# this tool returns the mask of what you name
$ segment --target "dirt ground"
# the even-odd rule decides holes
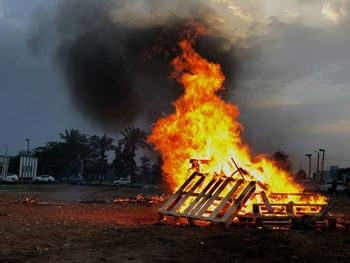
[[[236,226],[226,229],[217,226],[199,227],[180,226],[172,224],[157,225],[157,211],[160,205],[132,204],[111,204],[114,197],[132,197],[139,193],[148,194],[159,194],[161,190],[157,188],[128,188],[81,186],[51,185],[0,185],[0,262],[350,262],[350,230],[334,231],[280,230],[256,229]],[[339,197],[336,213],[350,217],[350,201]],[[24,197],[39,197],[39,203],[23,204]]]

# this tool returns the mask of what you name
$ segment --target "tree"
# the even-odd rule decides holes
[[[143,181],[147,182],[148,183],[150,182],[151,170],[151,168],[150,159],[145,156],[144,156],[140,158],[141,164],[140,168],[141,174]]]
[[[280,150],[276,152],[275,152],[273,156],[273,158],[278,167],[288,172],[291,172],[292,170],[292,163],[291,163],[289,155]]]
[[[143,130],[132,126],[125,129],[121,133],[123,137],[123,138],[119,140],[119,143],[124,146],[127,151],[131,153],[135,156],[135,153],[138,148],[142,148],[144,149],[146,148],[151,150],[151,148],[148,143],[147,140],[147,135],[146,131]]]
[[[107,172],[108,168],[108,162],[106,152],[112,150],[112,145],[113,139],[105,134],[104,135],[100,137],[95,135],[90,137],[90,142],[91,152],[95,154],[93,155],[96,156],[98,172],[98,183],[100,184],[102,180],[102,176]]]
[[[125,157],[123,152],[123,148],[121,143],[118,143],[118,146],[113,146],[114,153],[115,157],[112,163],[112,165],[114,172],[117,176],[117,178],[124,177],[125,173]]]
[[[34,155],[38,157],[39,162],[38,163],[38,170],[40,174],[49,174],[55,177],[56,179],[61,180],[65,175],[67,169],[67,165],[69,161],[67,158],[68,154],[66,151],[67,147],[65,147],[65,143],[61,142],[49,142],[44,146],[38,147],[34,149]]]
[[[16,156],[10,159],[8,165],[9,165],[8,170],[9,174],[10,173],[18,174],[19,172],[20,160],[20,156],[18,153]]]
[[[137,167],[136,165],[135,158],[137,149],[141,148],[143,149],[147,149],[151,150],[151,148],[147,142],[147,135],[146,131],[143,130],[132,126],[127,128],[123,131],[121,133],[123,137],[123,138],[119,140],[119,144],[123,147],[122,151],[126,161],[125,166],[125,172],[130,173],[131,177],[135,176]]]
[[[162,168],[161,168],[163,164],[162,158],[159,156],[157,157],[157,161],[156,163],[152,165],[151,174],[153,184],[154,183],[158,183],[162,182]]]
[[[60,133],[60,137],[64,142],[64,151],[66,155],[67,164],[65,172],[67,176],[74,174],[79,174],[84,172],[85,165],[90,154],[91,154],[86,135],[82,134],[79,130],[74,129],[68,130],[66,129],[64,133]]]

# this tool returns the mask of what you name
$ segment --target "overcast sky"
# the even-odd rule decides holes
[[[40,145],[49,141],[58,140],[60,132],[67,128],[78,128],[90,134],[95,131],[88,122],[82,119],[79,113],[75,111],[71,105],[69,97],[64,87],[64,83],[54,64],[49,56],[33,56],[29,50],[27,43],[29,33],[34,12],[39,8],[54,9],[53,1],[43,0],[32,0],[28,1],[14,0],[5,1],[0,0],[0,106],[1,118],[0,143],[8,144],[9,154],[14,155],[20,150],[26,149],[26,138],[30,139],[31,148]],[[3,155],[4,146],[0,150]]]
[[[231,100],[239,105],[241,110],[240,120],[246,128],[244,137],[251,146],[255,153],[270,152],[281,149],[302,160],[306,164],[304,155],[321,147],[327,150],[327,159],[345,159],[343,160],[328,160],[326,164],[338,164],[350,166],[350,31],[350,2],[346,0],[292,0],[231,0],[202,0],[215,10],[215,21],[234,40],[242,37],[254,52],[247,53],[242,66],[242,76],[239,76],[239,87],[233,94]],[[49,13],[55,11],[57,1],[45,0],[0,0],[0,110],[1,114],[0,135],[0,143],[6,143],[9,148],[9,154],[13,155],[26,147],[25,139],[30,138],[32,148],[41,145],[48,141],[59,140],[58,134],[66,129],[77,128],[88,134],[104,132],[86,119],[73,107],[63,79],[49,54],[42,56],[33,56],[29,50],[27,42],[33,19],[39,10],[44,10]],[[3,153],[5,147],[1,147],[0,152]]]

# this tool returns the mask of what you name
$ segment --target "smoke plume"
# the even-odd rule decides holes
[[[66,0],[59,5],[54,15],[50,16],[46,15],[43,19],[36,19],[33,32],[29,44],[34,51],[40,47],[43,39],[50,39],[53,48],[55,60],[58,64],[66,80],[74,105],[88,118],[108,131],[119,131],[121,127],[131,124],[140,119],[147,119],[150,124],[163,113],[171,111],[171,102],[175,100],[181,92],[181,88],[176,81],[170,78],[172,69],[170,65],[171,60],[178,54],[177,44],[186,21],[192,19],[205,25],[208,30],[208,34],[199,38],[196,48],[199,53],[210,60],[221,64],[226,78],[226,87],[232,87],[234,83],[233,72],[238,65],[237,58],[233,64],[234,49],[230,42],[208,19],[213,16],[213,11],[199,1],[162,1],[158,0],[148,1],[132,1],[110,0],[88,1],[84,0],[70,1]]]
[[[34,53],[52,51],[54,59],[62,72],[74,105],[86,117],[107,132],[119,131],[127,125],[140,124],[149,125],[162,114],[173,110],[171,104],[180,94],[182,89],[175,80],[170,79],[172,68],[168,65],[178,52],[176,43],[184,21],[194,19],[207,27],[209,34],[199,39],[195,49],[204,57],[221,64],[226,78],[225,87],[225,101],[231,101],[238,105],[241,111],[239,120],[245,128],[244,141],[248,143],[254,153],[271,152],[282,149],[289,153],[304,153],[318,147],[335,150],[334,156],[349,152],[345,144],[338,143],[334,138],[347,138],[349,133],[344,130],[344,121],[348,113],[349,53],[349,21],[350,7],[349,3],[333,4],[328,0],[322,5],[314,1],[287,1],[283,4],[276,0],[266,1],[186,0],[60,0],[54,12],[39,10],[35,13],[29,40],[30,48]],[[243,47],[236,40],[241,37]]]

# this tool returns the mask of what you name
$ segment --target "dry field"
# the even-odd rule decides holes
[[[350,262],[350,230],[337,231],[275,230],[249,228],[236,226],[226,229],[217,226],[201,227],[180,226],[171,224],[157,225],[157,210],[160,204],[153,205],[139,204],[112,204],[111,201],[116,197],[132,197],[139,193],[148,194],[158,194],[161,190],[149,188],[129,188],[53,185],[0,185],[0,262],[7,262]],[[350,217],[350,201],[340,197],[336,213]],[[22,201],[28,196],[39,197],[39,203],[23,204]]]

